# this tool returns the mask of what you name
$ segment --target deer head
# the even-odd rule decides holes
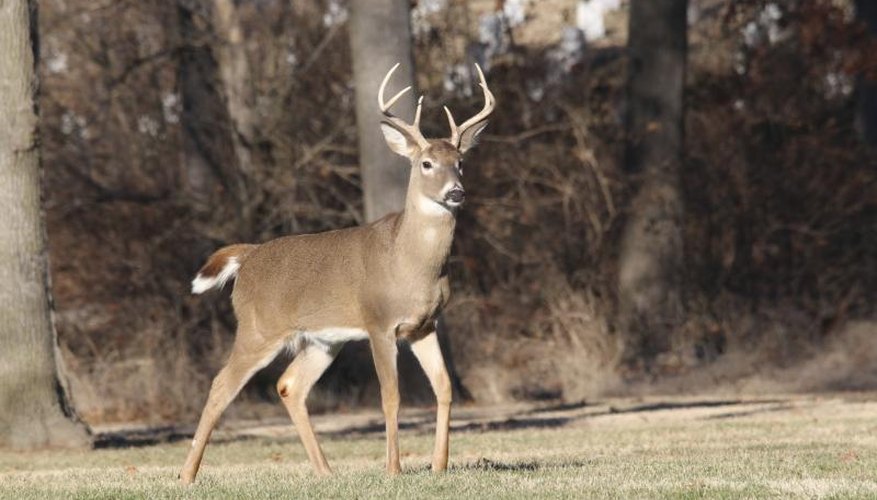
[[[452,132],[448,139],[425,139],[419,128],[423,97],[419,98],[413,123],[409,124],[390,113],[390,109],[411,87],[404,88],[388,101],[384,101],[385,87],[399,65],[398,63],[389,70],[379,89],[378,103],[384,117],[381,123],[381,128],[387,143],[392,151],[409,159],[412,168],[410,188],[420,197],[419,201],[430,207],[439,206],[451,213],[462,204],[465,198],[465,192],[462,183],[462,156],[475,145],[478,136],[488,123],[487,119],[495,107],[495,99],[488,87],[481,68],[476,66],[484,96],[485,104],[481,111],[458,127],[449,109],[444,106]],[[414,193],[409,190],[409,196]]]

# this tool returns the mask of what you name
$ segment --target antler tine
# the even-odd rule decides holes
[[[456,124],[452,114],[450,110],[447,106],[443,106],[444,110],[446,113],[448,120],[451,134],[450,138],[450,142],[456,145],[459,140],[459,132]]]
[[[411,89],[411,85],[401,90],[396,95],[391,98],[389,102],[382,105],[382,112],[386,112],[406,93]]]
[[[480,112],[459,126],[459,130],[465,130],[474,124],[480,122],[490,114],[492,113],[495,105],[495,99],[492,93],[488,88],[485,77],[479,65],[476,62],[475,66],[480,80],[479,84],[482,88],[485,101],[484,106]]]
[[[421,95],[418,100],[413,125],[419,129],[420,119],[421,117],[422,105],[424,97],[425,96]]]
[[[413,87],[409,86],[400,91],[387,102],[384,101],[384,95],[387,84],[397,68],[401,65],[397,62],[388,72],[384,78],[379,88],[378,97],[379,108],[387,121],[391,122],[397,127],[407,132],[424,148],[428,143],[420,131],[419,126],[423,97],[419,98],[414,120],[413,124],[409,124],[390,113],[390,108],[407,92]]]
[[[384,97],[386,86],[397,68],[401,65],[397,62],[387,73],[381,83],[378,94],[378,99],[379,109],[383,112],[385,112],[411,87],[407,87],[394,96],[389,104],[385,103]]]
[[[462,134],[471,127],[483,121],[493,112],[496,103],[495,98],[488,86],[482,70],[476,62],[475,66],[479,77],[479,84],[482,89],[485,102],[481,111],[460,125],[456,126],[450,111],[446,106],[445,108],[451,128],[451,137],[450,141],[457,146]]]

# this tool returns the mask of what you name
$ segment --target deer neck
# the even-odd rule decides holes
[[[401,214],[394,244],[398,264],[408,272],[412,272],[425,279],[437,279],[442,273],[451,248],[456,222],[455,214],[437,203],[423,196],[417,189],[409,186],[405,209]]]

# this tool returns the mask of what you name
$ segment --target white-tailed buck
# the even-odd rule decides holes
[[[386,422],[387,469],[392,475],[401,472],[397,432],[399,401],[397,373],[397,340],[407,340],[422,366],[437,397],[436,441],[432,463],[434,472],[447,469],[451,387],[436,335],[436,319],[451,294],[445,268],[454,233],[456,210],[464,202],[461,156],[474,145],[496,104],[481,71],[477,68],[485,101],[483,110],[457,127],[449,110],[445,107],[452,132],[449,139],[425,139],[419,129],[422,97],[411,125],[389,113],[390,108],[410,87],[384,102],[384,90],[397,65],[388,72],[379,90],[378,103],[383,115],[381,128],[389,148],[410,160],[411,170],[404,210],[364,226],[308,235],[286,236],[260,245],[242,244],[224,247],[211,256],[192,282],[192,293],[202,293],[236,277],[231,301],[239,324],[230,358],[214,380],[181,475],[182,483],[194,482],[209,437],[224,410],[255,372],[269,364],[283,349],[291,349],[296,355],[276,386],[317,474],[328,474],[331,470],[314,435],[305,402],[309,392],[346,342],[368,338],[381,388],[382,407]]]

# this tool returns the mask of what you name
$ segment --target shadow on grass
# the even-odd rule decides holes
[[[749,404],[752,402],[736,399],[729,400],[712,400],[679,402],[659,402],[639,405],[628,408],[619,409],[611,406],[605,414],[621,414],[647,412],[682,409],[711,408],[726,406],[732,406],[744,404]]]
[[[353,426],[335,431],[323,432],[319,435],[334,437],[340,437],[359,436],[383,433],[385,430],[385,422],[373,422],[366,424]],[[398,427],[400,431],[407,430],[415,430],[423,428],[429,424],[432,420],[418,420],[412,421],[400,421]]]
[[[532,429],[557,428],[565,425],[574,420],[574,417],[534,418],[519,418],[514,417],[499,421],[473,422],[460,425],[452,425],[451,431],[464,432],[481,432]]]
[[[473,421],[452,425],[451,430],[455,432],[482,432],[535,429],[559,428],[577,420],[584,420],[601,416],[700,408],[731,407],[752,404],[770,404],[787,403],[782,399],[752,400],[728,399],[726,400],[708,400],[677,402],[659,402],[637,405],[625,408],[610,406],[606,410],[583,414],[573,413],[590,405],[585,401],[566,403],[529,410],[518,416],[497,420]],[[155,445],[189,439],[193,436],[193,428],[167,426],[158,428],[132,430],[98,434],[94,440],[94,448],[116,448]],[[382,434],[385,429],[383,421],[352,426],[339,430],[321,433],[323,436],[339,438]],[[432,432],[434,421],[430,418],[418,419],[399,422],[399,430]],[[768,411],[780,411],[784,406],[771,408],[740,411],[732,411],[704,418],[735,418]],[[213,442],[235,442],[256,438],[252,436],[241,435],[218,440],[214,438]],[[539,417],[539,414],[568,411],[569,415]]]
[[[537,414],[561,411],[573,411],[586,408],[586,407],[595,405],[593,403],[589,403],[584,400],[576,402],[561,403],[543,407],[533,409],[526,412],[526,414]]]
[[[167,443],[171,443],[193,438],[194,430],[175,426],[165,426],[153,428],[101,433],[95,435],[92,444],[94,449],[105,449],[150,446]]]
[[[728,412],[704,417],[704,420],[717,420],[737,418],[746,417],[754,415],[777,412],[794,408],[794,405],[788,404],[778,404],[777,406],[755,409],[746,411]]]
[[[194,430],[178,427],[168,426],[158,428],[102,433],[95,436],[93,443],[94,449],[106,449],[157,445],[165,443],[172,443],[193,438]],[[511,418],[501,421],[471,422],[459,425],[452,425],[452,432],[483,432],[537,428],[551,428],[565,426],[572,418]],[[385,424],[381,422],[354,426],[339,430],[320,433],[321,436],[334,438],[357,437],[384,434]],[[399,431],[415,431],[432,432],[435,423],[431,420],[399,422]],[[285,437],[267,438],[259,436],[238,435],[233,437],[211,438],[212,443],[240,442],[256,439],[267,439],[278,441],[290,439]]]

